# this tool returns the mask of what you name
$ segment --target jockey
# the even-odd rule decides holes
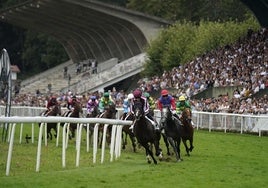
[[[158,100],[158,108],[161,112],[164,106],[165,107],[169,107],[171,110],[174,117],[179,118],[176,113],[176,105],[174,97],[173,97],[170,95],[169,95],[168,91],[164,89],[164,90],[161,91],[161,96]]]
[[[131,92],[130,94],[128,94],[127,98],[124,99],[123,104],[123,112],[124,116],[123,114],[123,119],[125,119],[127,115],[130,111],[130,105],[132,102],[134,98],[134,96]]]
[[[52,107],[56,105],[58,105],[57,98],[54,96],[52,96],[49,100],[46,107],[47,107],[47,112],[51,110],[51,106]]]
[[[98,106],[100,113],[104,112],[104,109],[108,106],[112,104],[115,104],[110,95],[109,92],[105,92],[101,98],[99,102]]]
[[[99,101],[97,100],[96,96],[92,95],[94,96],[91,96],[87,103],[87,113],[90,114],[93,112],[95,107],[99,107],[98,106]]]
[[[181,95],[179,98],[179,100],[176,104],[176,111],[178,114],[182,114],[180,113],[186,108],[190,108],[191,110],[191,106],[188,100],[187,102],[185,96]]]
[[[174,115],[176,112],[176,105],[174,97],[173,97],[170,95],[169,95],[168,91],[164,89],[164,90],[161,91],[161,97],[159,98],[157,104],[158,102],[158,108],[161,112],[163,107],[169,107],[172,111]]]
[[[176,111],[179,115],[180,114],[179,118],[181,118],[181,112],[186,108],[189,108],[191,111],[191,106],[189,101],[187,100],[186,99],[184,95],[181,95],[179,98],[179,100],[176,104]],[[192,120],[191,123],[194,128],[194,124]]]
[[[72,108],[75,102],[76,104],[77,100],[75,94],[74,96],[73,96],[70,98],[69,99],[67,102],[67,109],[72,110]]]
[[[152,111],[153,112],[154,111],[156,106],[155,103],[154,99],[152,98],[148,92],[145,92],[144,94],[144,98],[145,96],[149,104],[151,112]]]
[[[146,98],[142,96],[142,91],[139,89],[137,89],[133,92],[134,98],[131,104],[130,105],[130,109],[131,113],[134,113],[133,108],[136,102],[141,102],[143,106],[143,112],[146,118],[147,119],[152,123],[156,130],[159,130],[159,128],[153,118],[149,112],[150,108],[149,104]],[[133,124],[130,128],[130,129],[133,128]]]
[[[154,100],[147,91],[146,93],[145,91],[144,95],[146,98],[149,104],[149,109],[150,107],[149,112],[149,113],[153,118],[154,116],[154,111],[156,107],[156,104]],[[155,122],[157,121],[155,120],[154,120]]]

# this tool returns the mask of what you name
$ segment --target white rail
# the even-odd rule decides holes
[[[93,142],[93,163],[96,163],[96,158],[98,142],[98,127],[100,124],[104,124],[104,132],[103,137],[101,159],[102,164],[104,160],[105,143],[106,133],[108,125],[113,125],[112,130],[111,140],[110,155],[110,161],[112,161],[115,154],[115,158],[119,158],[121,151],[121,143],[122,125],[131,125],[133,121],[125,121],[112,119],[96,118],[79,118],[57,117],[43,117],[37,116],[39,117],[0,117],[0,123],[9,123],[11,127],[8,138],[9,145],[6,168],[6,175],[8,176],[10,172],[10,166],[12,157],[12,153],[14,141],[15,129],[17,123],[41,123],[40,125],[38,141],[37,155],[36,164],[36,172],[39,172],[40,168],[41,153],[42,139],[43,131],[43,127],[46,127],[46,123],[64,123],[62,134],[62,167],[65,168],[66,164],[66,158],[67,138],[66,128],[69,123],[77,123],[76,149],[76,166],[79,167],[80,149],[82,131],[82,127],[85,123],[88,127],[88,124],[95,124]],[[47,145],[46,138],[46,134],[45,137],[45,142]]]

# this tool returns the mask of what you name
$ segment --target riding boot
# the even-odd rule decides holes
[[[149,114],[148,114],[145,116],[146,118],[147,119],[151,122],[155,129],[155,130],[159,130],[158,124],[155,122]]]

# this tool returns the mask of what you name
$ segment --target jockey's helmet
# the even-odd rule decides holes
[[[185,97],[183,95],[179,97],[179,101],[185,101]]]
[[[135,98],[139,98],[143,95],[142,94],[141,90],[137,89],[135,90],[134,90],[133,94]]]
[[[94,95],[90,97],[91,100],[95,100],[96,99],[96,95],[95,97]]]
[[[168,91],[164,89],[164,90],[161,91],[161,95],[163,96],[167,96],[168,95]]]
[[[145,92],[144,95],[147,99],[148,98],[150,97],[150,94],[147,92]]]
[[[130,100],[134,98],[134,96],[131,92],[130,94],[128,94],[127,98]]]
[[[102,95],[106,98],[109,97],[109,92],[106,92]]]

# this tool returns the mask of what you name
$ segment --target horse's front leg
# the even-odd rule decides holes
[[[168,141],[172,147],[176,156],[176,160],[177,162],[181,161],[180,155],[180,151],[178,149],[178,145],[176,145],[174,139],[171,137],[166,138],[168,139]]]
[[[51,140],[52,140],[52,135],[51,131],[47,131],[47,138]]]
[[[167,151],[167,155],[170,156],[171,154],[169,148],[169,143],[165,134],[163,133],[160,134],[162,135]]]
[[[151,158],[154,162],[154,164],[157,164],[157,162],[153,155],[153,153],[151,149],[150,151],[150,147],[148,143],[141,143],[141,145],[145,148],[147,161],[150,165],[151,161]]]
[[[123,130],[122,135],[122,142],[123,140],[122,145],[122,149],[125,149],[127,144],[127,135],[126,132],[125,134]]]
[[[190,150],[187,144],[187,140],[185,139],[184,139],[182,140],[185,147],[187,157],[188,156],[190,156],[190,152],[189,154]]]
[[[194,148],[193,143],[193,139],[188,140],[190,141],[190,146],[189,150],[191,153]]]
[[[131,141],[132,143],[133,151],[136,152],[136,140],[134,136],[130,136]]]
[[[178,141],[177,139],[176,146],[177,150],[179,159],[178,162],[182,161],[184,159],[181,158],[180,151],[181,138],[180,137]]]

